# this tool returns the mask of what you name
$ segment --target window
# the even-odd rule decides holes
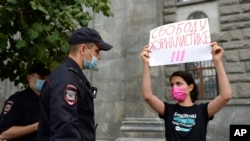
[[[199,99],[211,99],[217,96],[217,81],[216,72],[213,65],[212,61],[203,61],[199,62],[187,63],[185,65],[185,69],[192,74],[198,87],[199,91]]]
[[[191,13],[188,17],[188,19],[197,19],[208,18],[206,14],[204,12],[200,11],[198,11]]]
[[[185,69],[192,74],[198,86],[200,95],[199,94],[199,99],[211,99],[217,96],[218,89],[217,82],[217,78],[215,69],[212,61],[210,59],[209,61],[205,61],[188,63],[185,64]],[[196,19],[207,18],[207,16],[204,12],[200,11],[198,11],[191,13],[188,17],[188,19]]]

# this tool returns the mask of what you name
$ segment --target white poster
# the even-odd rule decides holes
[[[194,20],[190,20],[169,24],[161,26],[151,30],[150,33],[149,48],[151,52],[149,62],[150,66],[168,65],[173,64],[192,62],[210,60],[212,59],[210,42],[211,44],[211,39],[210,35],[208,19],[198,19]]]

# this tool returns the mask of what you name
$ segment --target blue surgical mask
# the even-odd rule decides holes
[[[36,80],[35,89],[40,92],[45,82],[45,80],[38,79]]]
[[[97,65],[97,61],[98,61],[96,57],[92,55],[88,49],[87,49],[90,54],[92,57],[91,61],[88,61],[85,57],[84,62],[83,66],[84,64],[84,68],[96,71],[98,70]]]

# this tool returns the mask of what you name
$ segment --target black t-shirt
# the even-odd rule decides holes
[[[165,132],[166,140],[169,141],[206,141],[206,137],[208,121],[212,119],[213,118],[209,119],[208,117],[208,113],[207,109],[208,103],[203,103],[198,105],[196,104],[192,105],[194,106],[186,107],[181,106],[178,104],[169,104],[165,102],[164,101],[165,107],[164,117],[159,116],[165,120]]]
[[[13,126],[23,126],[30,125],[36,122],[38,122],[40,110],[39,107],[39,96],[33,91],[29,88],[26,88],[26,89],[20,92],[18,92],[12,95],[6,100],[2,111],[0,117],[0,131],[1,133]],[[12,141],[36,141],[37,131],[33,133],[28,135],[14,140]]]

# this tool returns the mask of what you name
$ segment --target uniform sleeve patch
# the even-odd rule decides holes
[[[72,106],[76,104],[78,100],[77,93],[77,89],[74,85],[70,84],[68,84],[65,86],[64,93],[64,100],[68,105]]]
[[[14,103],[13,101],[7,101],[4,107],[4,109],[3,114],[7,114],[11,109]]]

